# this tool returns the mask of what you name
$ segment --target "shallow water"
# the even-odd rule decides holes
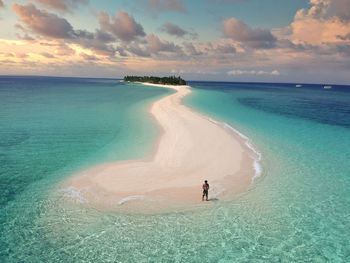
[[[350,170],[348,165],[350,142],[350,87],[336,86],[331,90],[323,90],[321,85],[313,85],[296,88],[292,85],[278,84],[257,84],[192,82],[194,93],[185,99],[185,104],[217,120],[228,123],[250,138],[255,147],[261,152],[263,172],[250,189],[231,202],[211,201],[207,209],[149,215],[120,213],[101,211],[77,204],[64,202],[65,195],[57,189],[57,183],[77,170],[99,162],[122,159],[139,158],[150,152],[156,139],[157,132],[154,122],[145,114],[151,102],[171,91],[157,88],[118,83],[114,80],[74,79],[6,79],[0,78],[0,115],[1,133],[1,196],[2,204],[0,216],[1,227],[0,262],[256,262],[350,262],[349,238],[350,234]]]

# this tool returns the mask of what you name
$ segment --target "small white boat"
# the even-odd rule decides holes
[[[296,87],[302,87],[302,85],[301,84],[297,84]]]
[[[332,89],[332,86],[324,86],[324,89]]]

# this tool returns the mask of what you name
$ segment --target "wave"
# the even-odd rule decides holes
[[[214,123],[223,127],[223,128],[231,130],[244,140],[246,146],[250,149],[251,149],[254,154],[250,154],[250,157],[254,159],[253,167],[255,171],[255,175],[253,176],[252,181],[253,182],[262,175],[262,167],[260,163],[262,156],[260,152],[254,147],[250,139],[246,136],[228,124],[224,122],[219,122],[209,117],[207,117],[208,120]]]
[[[225,188],[220,184],[211,184],[210,187],[210,198],[216,198],[222,194],[225,190]]]
[[[88,203],[88,200],[84,198],[82,193],[82,189],[78,189],[73,186],[66,187],[68,188],[63,189],[64,195],[66,197],[74,200],[79,203]]]
[[[120,205],[121,205],[129,201],[138,200],[145,200],[147,199],[146,196],[140,195],[137,195],[133,196],[128,196],[122,199],[117,203]]]

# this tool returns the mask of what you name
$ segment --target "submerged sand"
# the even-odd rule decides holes
[[[103,164],[85,171],[70,178],[65,185],[79,194],[79,200],[99,207],[114,208],[125,206],[134,206],[138,209],[148,207],[159,207],[184,206],[201,203],[201,187],[204,180],[208,180],[210,185],[209,198],[217,200],[224,200],[229,199],[236,194],[245,190],[251,184],[254,174],[252,152],[245,144],[244,140],[239,135],[182,104],[181,99],[192,92],[188,86],[174,86],[147,84],[148,85],[160,86],[174,89],[176,92],[153,103],[149,112],[155,119],[161,129],[161,134],[152,156],[147,159],[114,162]]]

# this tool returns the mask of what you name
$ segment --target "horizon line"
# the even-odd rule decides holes
[[[297,84],[304,85],[329,85],[346,86],[350,86],[350,82],[349,84],[326,83],[322,83],[302,82],[277,82],[255,81],[238,81],[216,80],[186,80],[185,78],[185,81],[194,82],[214,82],[235,83],[245,83],[276,84],[290,84],[299,85]],[[20,75],[12,74],[14,75],[9,74],[3,75],[0,74],[0,78],[5,77],[36,77],[57,78],[70,78],[91,79],[102,79],[119,80],[123,80],[123,78],[101,77],[95,77],[73,76],[64,76],[42,75]],[[145,76],[152,76],[150,75],[142,75]],[[180,77],[182,76],[178,75],[176,75]]]

